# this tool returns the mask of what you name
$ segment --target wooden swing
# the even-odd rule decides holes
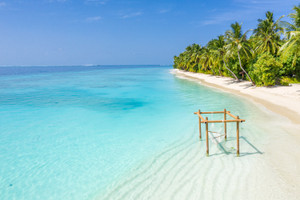
[[[201,141],[201,123],[205,123],[206,129],[206,155],[209,156],[209,137],[208,132],[211,132],[209,131],[208,130],[208,123],[224,123],[224,136],[226,141],[227,139],[227,130],[226,123],[229,122],[236,122],[237,128],[236,126],[237,142],[237,156],[239,156],[239,123],[244,122],[246,121],[244,119],[240,119],[239,116],[235,116],[225,109],[224,110],[225,111],[202,112],[199,109],[198,112],[193,113],[199,116],[199,137]],[[204,118],[201,114],[224,114],[224,120],[208,120],[208,117]],[[234,119],[226,119],[226,116],[228,115]]]

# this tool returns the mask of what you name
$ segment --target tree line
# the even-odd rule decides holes
[[[275,20],[271,11],[266,12],[265,19],[259,19],[257,27],[242,33],[242,24],[236,22],[231,25],[231,29],[216,38],[209,41],[205,47],[198,44],[193,44],[189,46],[178,56],[174,56],[174,63],[173,67],[182,70],[224,76],[229,76],[234,78],[238,81],[245,79],[251,81],[252,85],[263,86],[269,86],[277,84],[284,85],[291,83],[300,83],[300,4],[294,7],[292,13],[287,16],[291,19],[291,23],[282,20],[285,16],[281,16],[279,19]],[[252,33],[248,39],[247,36],[250,33]]]

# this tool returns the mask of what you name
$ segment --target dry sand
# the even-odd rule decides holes
[[[188,72],[176,69],[171,72],[179,76],[187,77],[197,79],[203,84],[209,86],[222,89],[225,91],[245,96],[263,105],[267,108],[277,113],[285,116],[289,118],[293,122],[300,124],[300,84],[292,84],[288,86],[258,87],[252,86],[250,82],[246,81],[238,82],[231,78],[227,77],[223,77],[197,73]]]

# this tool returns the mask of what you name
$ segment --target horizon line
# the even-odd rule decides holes
[[[72,64],[70,65],[0,65],[0,67],[64,67],[69,66],[67,67],[78,66],[90,67],[95,66],[171,66],[174,64]]]

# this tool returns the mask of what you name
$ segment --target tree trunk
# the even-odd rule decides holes
[[[239,52],[238,50],[237,54],[238,52],[238,56],[240,67],[245,74],[246,74],[250,81],[251,81],[252,85],[255,85],[255,83],[250,77],[243,67],[242,66]]]
[[[226,63],[224,59],[223,60],[224,64],[226,69],[230,72],[231,72],[231,73],[236,80],[239,81],[238,77],[226,66]]]
[[[220,71],[220,67],[219,65],[218,72],[219,70],[219,75],[222,76],[221,69]]]
[[[216,75],[213,68],[209,67],[211,70],[214,76],[215,75]]]

